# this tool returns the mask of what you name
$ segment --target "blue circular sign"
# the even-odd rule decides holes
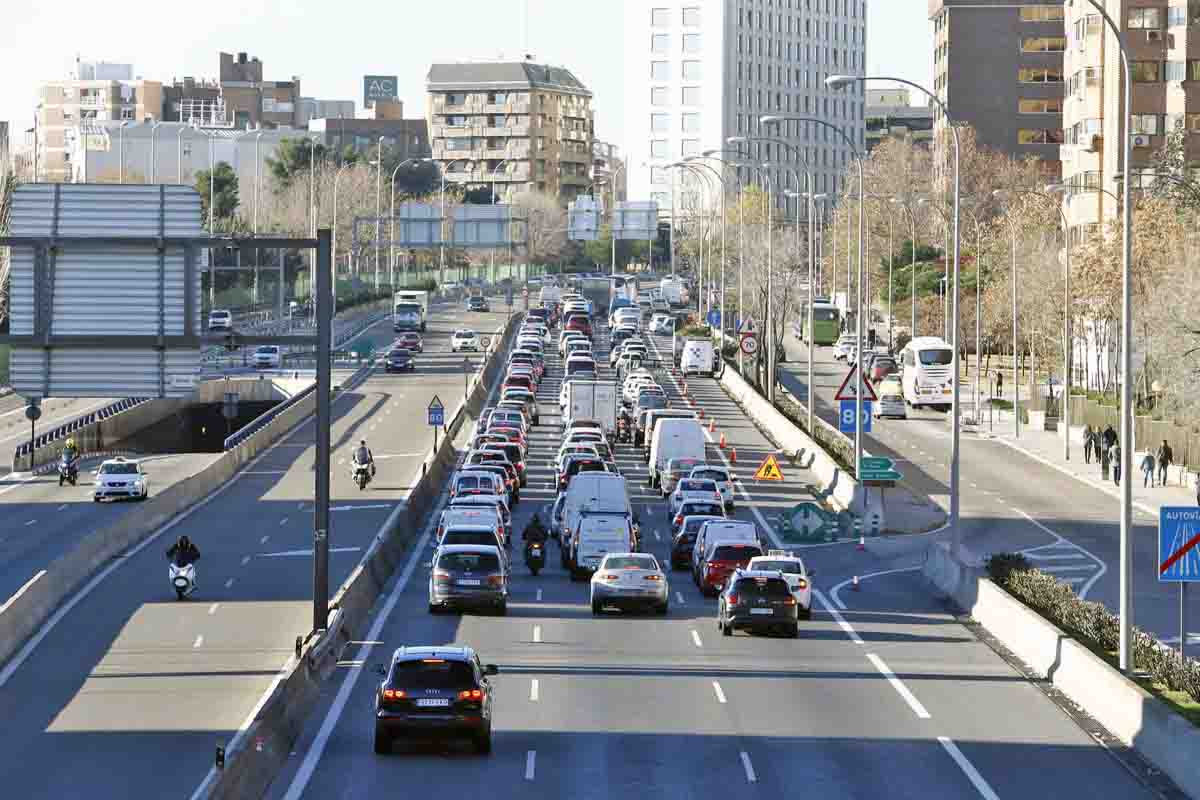
[[[711,326],[719,326],[721,318],[720,310],[715,308],[710,310],[706,316],[706,322]]]

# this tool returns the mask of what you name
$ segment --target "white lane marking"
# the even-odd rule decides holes
[[[265,545],[269,539],[269,535],[263,535],[260,540],[260,544]]]
[[[214,603],[210,605],[208,611],[208,615],[214,615],[218,609],[220,605],[219,603]]]
[[[372,504],[353,506],[337,506],[329,508],[331,512],[350,511],[391,508],[393,504],[387,503],[380,504]]]
[[[1073,553],[1057,555],[1026,551],[1025,553],[1028,558],[1035,560],[1087,560],[1087,556],[1082,553],[1077,552]]]
[[[677,590],[676,594],[677,602],[680,604],[685,604],[685,600],[681,592]]]
[[[60,505],[57,510],[60,511],[67,509],[68,505],[68,504],[63,503],[65,504]]]
[[[860,582],[876,577],[892,574],[920,570],[920,566],[909,567],[878,571],[858,576]],[[833,600],[835,605],[842,610],[846,610],[847,607],[840,597],[840,591],[853,582],[853,577],[839,583],[830,590],[830,596]]]
[[[978,489],[979,488],[977,484],[973,482],[970,484],[972,488]]]
[[[842,616],[837,609],[830,605],[818,588],[813,588],[812,593],[824,607],[833,617],[838,624],[853,642],[860,645],[864,645],[864,642],[854,629]]]
[[[25,525],[27,527],[36,524],[37,520],[33,519],[26,522]]]
[[[542,633],[540,624],[533,627],[533,643],[540,643],[542,640]]]
[[[10,473],[7,479],[17,481],[13,484],[0,489],[0,494],[4,494],[17,488],[39,477],[35,472],[28,475],[22,475],[19,473]]]
[[[530,702],[539,702],[539,680],[535,678],[531,680],[530,693]]]
[[[255,471],[247,471],[242,474],[249,475],[281,475],[286,474],[287,470],[257,470]]]
[[[311,549],[303,549],[266,553],[259,553],[258,557],[270,558],[287,557],[311,557],[314,551]],[[363,549],[360,547],[341,547],[337,548],[330,548],[329,553],[357,552]],[[243,563],[248,562],[249,558],[248,556]]]
[[[0,605],[0,616],[22,595],[27,591],[39,580],[46,575],[46,570],[42,569],[33,576],[2,605]],[[0,680],[0,686],[4,683]],[[4,676],[0,674],[0,679]]]
[[[536,770],[536,751],[534,750],[527,751],[524,779],[527,781],[534,781]]]
[[[938,741],[970,781],[984,800],[999,800],[998,796],[987,782],[951,739],[944,736],[937,736]]]
[[[250,560],[250,556],[244,556],[241,561],[241,565],[244,566],[248,564]]]
[[[879,656],[873,653],[868,653],[867,657],[881,674],[887,679],[892,686],[911,708],[919,719],[930,719],[931,715],[901,680],[895,674]]]
[[[282,526],[286,525],[288,521],[288,517],[285,517],[280,520],[279,525]]]
[[[542,595],[543,591],[540,587],[537,591],[536,595],[536,599],[537,601],[541,601],[542,599]]]
[[[653,535],[656,541],[661,540],[660,534],[656,529],[654,532],[653,530]]]
[[[726,697],[718,681],[713,681],[712,685],[718,702],[724,705],[727,701]]]
[[[698,648],[702,648],[703,644],[700,637],[698,632],[694,628],[690,632],[694,645]]]
[[[746,751],[740,751],[740,759],[743,766],[747,781],[750,783],[757,783],[757,777],[749,756]]]
[[[338,466],[343,466],[346,462],[347,461],[343,458],[338,460]]]
[[[1107,564],[1093,553],[1058,534],[1021,509],[1015,509],[1020,515],[1024,517],[1031,523],[1047,534],[1054,538],[1056,544],[1073,548],[1085,554],[1091,558],[1099,565],[1099,569],[1088,582],[1084,584],[1076,594],[1081,600],[1085,599],[1093,586],[1107,571]],[[1042,548],[1033,548],[1037,550]]]
[[[1089,571],[1098,568],[1094,563],[1080,563],[1082,564],[1052,567],[1037,567],[1043,572],[1049,574],[1054,574],[1083,571]]]
[[[231,588],[235,580],[234,578],[230,578],[224,583],[226,589]]]
[[[195,640],[193,644],[193,648],[196,649],[200,648],[202,646],[204,639],[203,635],[198,635]]]

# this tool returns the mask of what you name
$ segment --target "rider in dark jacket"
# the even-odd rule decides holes
[[[536,542],[544,544],[547,538],[548,534],[541,521],[539,515],[535,513],[531,522],[527,525],[522,534],[522,540],[528,543]]]
[[[167,557],[180,567],[186,566],[194,562],[200,558],[200,552],[194,543],[192,543],[188,536],[183,535],[166,552]]]

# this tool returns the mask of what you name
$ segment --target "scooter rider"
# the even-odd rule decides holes
[[[544,545],[548,537],[548,534],[540,519],[539,515],[535,512],[534,516],[522,533],[522,540],[526,542],[526,547],[528,550],[528,545],[534,543],[539,543]]]
[[[167,557],[177,566],[184,567],[193,563],[200,558],[200,551],[187,535],[181,535],[177,542],[170,547],[166,552]]]
[[[75,441],[71,436],[65,441],[62,453],[63,458],[69,466],[74,466],[79,458],[79,451]]]
[[[373,478],[375,476],[376,470],[373,460],[373,456],[364,439],[363,439],[353,455],[353,466],[370,465],[370,473]]]

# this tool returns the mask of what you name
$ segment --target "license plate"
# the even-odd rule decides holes
[[[773,614],[773,609],[767,608],[755,608],[751,610],[751,615],[769,615]]]
[[[461,579],[457,581],[457,585],[464,586],[481,586],[481,580],[477,579]]]
[[[415,705],[418,707],[449,707],[449,700],[444,698],[422,698],[415,701]]]

